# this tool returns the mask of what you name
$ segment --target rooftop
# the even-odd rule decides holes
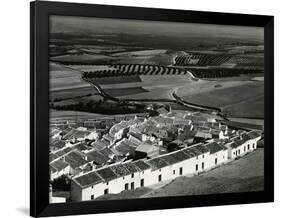
[[[156,169],[162,168],[170,164],[168,163],[160,157],[158,157],[147,161],[147,163],[151,166],[153,170],[158,170]]]
[[[96,141],[91,144],[94,149],[97,150],[101,150],[107,147],[108,145],[109,144],[102,140],[98,140]]]
[[[87,162],[84,158],[84,157],[80,152],[76,151],[73,151],[71,152],[65,156],[65,160],[71,167],[71,168],[75,169],[81,166],[86,164]]]
[[[260,131],[253,131],[255,130],[251,131],[247,133],[250,138],[253,139],[260,137],[261,135]]]
[[[49,160],[50,162],[58,158],[58,156],[56,154],[52,153],[50,153],[49,156]]]
[[[224,146],[219,144],[215,142],[210,142],[212,143],[205,144],[206,148],[210,151],[210,155],[211,154],[218,152],[222,150],[224,150],[227,148],[225,147]]]
[[[122,177],[130,174],[130,171],[124,166],[121,164],[116,165],[110,166],[111,170],[119,177]]]
[[[88,153],[87,154],[87,159],[88,161],[92,161],[96,164],[98,165],[102,165],[106,163],[107,163],[107,161],[111,158],[107,157],[109,156],[102,153],[103,152],[96,151],[92,151]]]
[[[136,151],[146,153],[152,152],[156,150],[159,150],[159,148],[151,144],[145,142],[141,144],[136,148]]]
[[[82,187],[84,187],[94,185],[99,183],[103,181],[103,179],[95,172],[91,172],[86,174],[85,174],[81,176],[74,178],[74,182],[75,181]]]
[[[69,132],[64,135],[64,139],[69,140],[71,140],[73,138],[83,138],[90,134],[90,132],[86,130],[86,131],[83,130],[71,129]]]
[[[51,166],[58,171],[60,171],[67,167],[68,165],[68,163],[64,162],[64,161],[60,159],[55,161],[51,163],[50,162],[50,166]]]
[[[143,171],[149,169],[150,167],[148,164],[141,160],[139,160],[133,163],[139,168],[139,169]]]
[[[107,182],[112,180],[116,178],[117,178],[117,176],[112,170],[110,167],[105,167],[107,168],[103,168],[96,171],[99,176],[105,181]]]
[[[60,157],[61,156],[65,155],[73,150],[72,149],[71,147],[66,147],[62,149],[55,152],[53,153],[56,155]]]

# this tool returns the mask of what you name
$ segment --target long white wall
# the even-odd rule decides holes
[[[215,153],[206,152],[197,156],[184,160],[180,162],[157,169],[150,169],[134,173],[134,177],[132,178],[131,174],[126,176],[117,178],[108,182],[109,183],[103,182],[86,188],[82,188],[78,185],[74,184],[72,188],[74,195],[73,201],[83,201],[92,200],[100,196],[104,195],[104,190],[108,188],[108,193],[116,194],[121,192],[125,190],[125,184],[128,184],[128,190],[132,190],[131,184],[134,183],[134,189],[141,187],[141,179],[144,179],[144,186],[150,186],[156,184],[160,182],[169,180],[174,179],[180,176],[191,176],[196,175],[202,172],[207,171],[218,166],[227,162],[232,159],[234,159],[238,156],[242,156],[249,152],[254,151],[257,147],[257,142],[261,137],[249,140],[243,144],[236,148],[229,148],[225,150],[221,150]],[[159,175],[161,175],[161,181],[159,181]],[[182,173],[180,173],[180,168],[182,168]],[[249,143],[249,149],[247,148]]]
[[[217,166],[223,162],[222,156],[225,155],[225,159],[227,156],[227,151],[223,151],[215,154],[210,155],[209,152],[203,154],[183,161],[154,170],[150,169],[139,172],[134,173],[134,177],[132,178],[131,174],[126,176],[115,179],[107,183],[105,182],[101,183],[82,189],[77,184],[72,187],[79,190],[71,190],[76,193],[80,190],[81,194],[78,194],[80,199],[72,199],[74,200],[83,201],[92,200],[93,195],[94,199],[104,194],[104,190],[108,188],[108,193],[113,193],[111,194],[119,193],[125,190],[125,184],[128,183],[128,190],[131,190],[131,184],[134,183],[134,189],[141,187],[141,179],[144,179],[144,186],[148,186],[153,185],[159,183],[159,175],[161,175],[161,181],[165,181],[177,178],[177,177],[185,175],[192,175],[214,168],[215,164],[214,160],[217,155],[218,157],[218,161]],[[202,167],[202,163],[204,163],[204,170]],[[182,170],[182,174],[180,174],[180,167]],[[198,165],[197,171],[196,169],[196,165]]]

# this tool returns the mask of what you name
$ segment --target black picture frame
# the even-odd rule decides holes
[[[111,6],[86,4],[36,1],[30,3],[30,100],[30,207],[30,215],[35,217],[42,216],[51,216],[115,212],[148,210],[191,207],[254,203],[269,202],[274,201],[274,117],[274,84],[273,80],[274,76],[274,16],[205,12],[180,10],[158,9],[135,7]],[[264,27],[265,63],[265,100],[264,157],[265,161],[264,172],[264,191],[241,193],[233,193],[192,196],[181,196],[126,200],[115,200],[58,204],[49,204],[49,147],[48,143],[49,133],[49,109],[48,104],[49,88],[48,51],[49,15],[57,15],[110,18],[165,21],[201,23]]]

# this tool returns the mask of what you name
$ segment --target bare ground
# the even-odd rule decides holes
[[[264,153],[263,148],[260,148],[255,151],[241,158],[230,163],[203,174],[199,176],[189,177],[180,177],[172,181],[172,182],[161,188],[153,191],[148,194],[144,195],[144,197],[158,197],[163,196],[186,195],[201,195],[219,193],[244,192],[253,191],[259,191],[263,190],[264,186]]]

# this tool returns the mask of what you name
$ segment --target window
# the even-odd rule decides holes
[[[108,189],[105,189],[104,192],[105,195],[108,194]]]
[[[215,159],[215,164],[216,166],[218,161],[216,157]]]
[[[204,155],[202,155],[202,158],[204,158]]]
[[[244,153],[246,150],[246,146],[244,146]]]
[[[159,169],[159,172],[161,172],[161,169]]]
[[[198,164],[196,164],[196,171],[198,171]]]
[[[247,147],[248,151],[250,148],[250,144],[248,144]]]
[[[179,169],[179,174],[182,175],[183,173],[183,168],[181,166]]]
[[[132,182],[131,184],[131,188],[133,191],[134,187],[134,182]]]
[[[204,162],[202,162],[202,169],[204,169]]]
[[[162,180],[162,175],[159,175],[158,178],[158,182],[161,182]]]
[[[197,161],[198,160],[198,156],[196,156]]]
[[[132,173],[131,176],[131,178],[134,178],[134,173]]]
[[[94,195],[91,195],[91,200],[94,200]]]
[[[126,177],[123,177],[123,181],[125,178]]]
[[[144,179],[141,179],[140,184],[141,187],[145,186],[144,185]]]
[[[253,142],[253,150],[255,148],[255,144]]]
[[[90,187],[93,189],[94,187],[95,186]]]
[[[142,174],[144,174],[144,171],[142,171]]]
[[[108,183],[107,181],[106,185],[110,184]]]
[[[175,170],[173,170],[173,174],[175,174]]]
[[[129,188],[129,184],[127,182],[125,185],[125,190],[128,190]]]

